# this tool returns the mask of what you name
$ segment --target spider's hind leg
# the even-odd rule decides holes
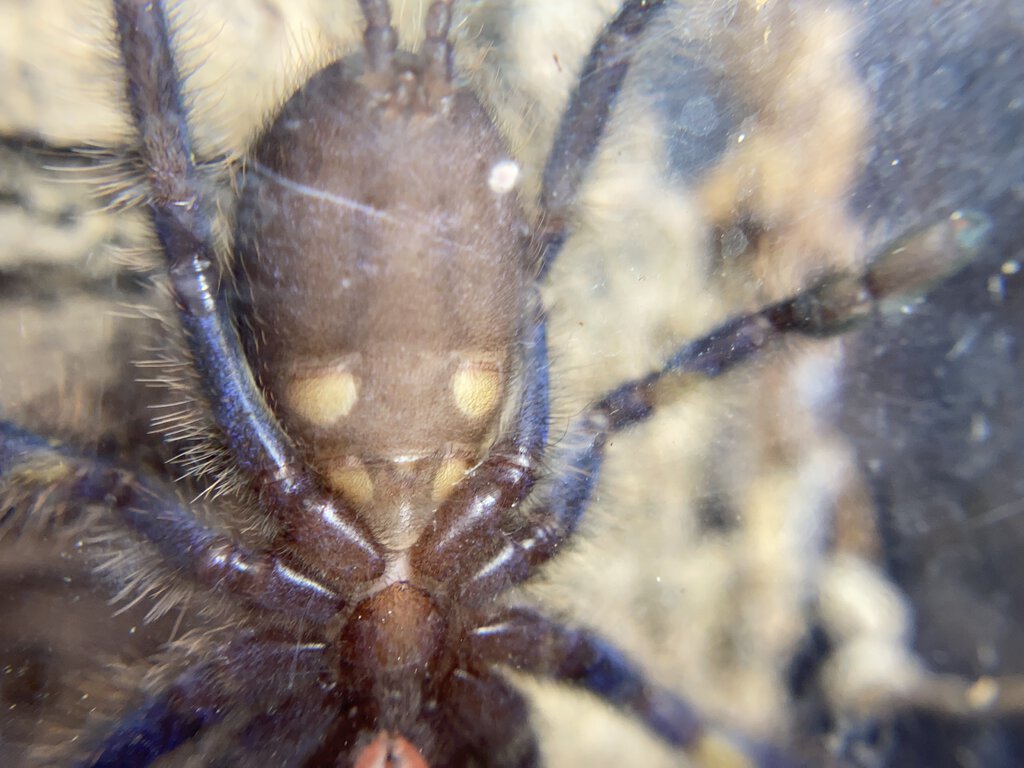
[[[250,636],[214,649],[210,661],[196,663],[181,672],[158,692],[150,695],[135,712],[121,721],[91,748],[89,756],[77,762],[79,768],[113,768],[117,766],[148,766],[190,741],[223,724],[232,729],[250,730],[258,722],[259,732],[248,738],[252,749],[268,743],[289,743],[300,755],[313,753],[335,719],[337,710],[329,702],[329,693],[319,686],[304,684],[322,675],[325,662],[322,647]],[[303,717],[288,717],[290,693],[296,686],[304,690]],[[277,717],[266,717],[264,709],[276,712]]]
[[[704,723],[685,701],[670,691],[649,681],[639,669],[608,641],[586,630],[567,628],[535,612],[524,609],[512,609],[494,617],[491,622],[474,630],[469,637],[469,653],[474,658],[534,675],[547,677],[583,688],[636,718],[663,740],[685,751],[695,765],[705,768],[792,768],[798,764],[771,747],[742,740],[719,732]]]

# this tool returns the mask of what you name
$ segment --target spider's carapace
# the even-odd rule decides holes
[[[329,486],[358,507],[376,537],[394,551],[407,550],[418,538],[436,508],[496,436],[505,401],[519,396],[513,389],[521,362],[518,341],[528,329],[529,230],[513,187],[517,168],[496,127],[472,93],[452,86],[443,60],[377,55],[375,70],[351,60],[331,65],[314,76],[288,102],[260,140],[250,161],[240,201],[236,257],[240,315],[249,340],[250,358],[284,426]]]

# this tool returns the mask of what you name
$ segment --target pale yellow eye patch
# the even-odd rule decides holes
[[[328,426],[335,423],[349,414],[356,403],[359,395],[356,377],[349,371],[332,371],[295,379],[288,387],[286,400],[289,408],[307,422],[320,426]]]
[[[454,487],[464,476],[469,468],[469,463],[466,459],[459,457],[449,457],[442,461],[434,477],[432,492],[432,498],[435,503],[445,500],[449,495]]]
[[[498,367],[495,363],[483,361],[479,360],[466,360],[461,363],[452,378],[451,384],[455,402],[460,411],[467,417],[474,420],[481,420],[489,416],[498,404],[501,394],[501,379]]]
[[[346,459],[327,468],[325,473],[327,481],[331,488],[339,492],[349,501],[358,505],[367,505],[373,500],[374,488],[372,480],[368,472],[360,461],[352,459]]]

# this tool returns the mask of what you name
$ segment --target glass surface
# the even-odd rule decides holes
[[[992,228],[976,261],[920,299],[879,313],[841,339],[791,339],[720,380],[692,386],[643,424],[613,438],[601,483],[574,546],[523,592],[552,613],[600,631],[716,723],[807,757],[811,765],[1009,767],[1021,763],[1024,659],[1024,468],[1020,333],[1024,328],[1024,11],[1018,1],[673,2],[641,42],[576,211],[576,228],[543,288],[551,318],[554,442],[579,411],[611,387],[660,365],[678,346],[728,318],[789,296],[830,270],[857,269],[896,240],[966,208],[984,215]],[[175,455],[150,429],[152,393],[135,361],[155,358],[153,324],[131,307],[168,305],[141,283],[123,256],[149,246],[143,216],[101,209],[145,194],[122,165],[95,170],[129,145],[103,3],[6,1],[0,11],[0,410],[5,418],[145,466]],[[147,624],[148,601],[130,609],[77,558],[74,543],[6,536],[0,550],[0,764],[25,765],[27,746],[82,728],[83,697],[116,711],[162,644],[219,623],[188,601]],[[269,115],[317,63],[359,44],[356,2],[179,2],[199,155],[210,162],[239,157]],[[543,163],[583,55],[617,4],[608,0],[456,2],[458,71],[492,109],[523,168],[519,190],[534,213]],[[677,765],[679,757],[626,717],[569,688],[515,678],[529,694],[547,765]],[[404,42],[415,43],[423,3],[396,2]],[[223,211],[231,211],[230,172],[217,165]],[[1017,701],[992,699],[993,690],[1016,692]]]

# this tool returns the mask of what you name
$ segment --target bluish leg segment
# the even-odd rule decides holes
[[[78,763],[79,768],[144,768],[191,740],[201,736],[203,731],[231,716],[243,723],[274,709],[297,686],[303,690],[319,690],[313,682],[322,674],[325,661],[322,648],[250,637],[217,649],[215,661],[197,664],[182,674],[163,692],[151,697],[134,714],[120,722],[91,752],[90,756]],[[228,707],[238,707],[241,712],[232,711]]]
[[[537,613],[523,609],[516,609],[501,614],[491,623],[472,632],[469,641],[471,655],[524,672],[574,684],[597,695],[638,718],[662,738],[675,745],[684,747],[693,744],[702,730],[699,718],[688,705],[668,692],[648,683],[638,668],[610,643],[584,630],[564,627]]]
[[[681,346],[658,371],[620,385],[593,404],[578,417],[556,449],[551,465],[564,468],[546,489],[528,520],[507,538],[501,548],[493,542],[463,541],[462,574],[474,566],[477,570],[463,585],[464,593],[484,599],[528,578],[542,564],[548,561],[574,533],[598,479],[608,436],[649,418],[659,405],[678,399],[693,382],[719,377],[791,334],[822,338],[843,332],[887,305],[898,306],[959,270],[978,252],[989,224],[985,216],[962,210],[893,244],[874,259],[863,274],[837,273],[827,275],[803,292],[758,311],[729,320],[701,338]]]
[[[99,752],[80,764],[80,768],[121,768],[128,766],[143,768],[196,736],[206,727],[219,721],[220,717],[215,709],[208,710],[185,707],[170,693],[150,701],[132,717],[124,721],[108,736]]]
[[[515,423],[513,440],[520,450],[530,457],[539,456],[547,444],[550,414],[548,345],[547,338],[547,321],[543,314],[539,313],[524,341],[523,369],[524,387],[520,409]]]
[[[537,464],[546,446],[549,420],[549,377],[545,318],[539,310],[524,336],[523,374],[524,384],[520,406],[508,436],[495,446],[484,461],[464,478],[438,510],[429,528],[413,548],[412,561],[414,569],[445,584],[459,585],[479,567],[480,557],[491,557],[504,545],[499,529],[507,510],[523,499],[534,486]]]
[[[148,168],[151,193],[149,209],[155,231],[166,255],[170,283],[195,366],[214,417],[239,467],[249,476],[266,510],[282,523],[281,543],[298,557],[339,582],[368,580],[383,572],[384,563],[376,545],[353,511],[323,492],[299,458],[298,452],[270,411],[248,365],[230,313],[222,271],[212,234],[212,205],[193,162],[191,143],[163,3],[158,0],[118,0],[114,3],[119,42],[128,80],[127,97],[140,139],[142,156]]]
[[[333,592],[289,567],[281,558],[251,551],[227,536],[205,527],[169,488],[147,476],[100,461],[89,459],[6,422],[0,422],[0,483],[6,497],[15,500],[24,514],[46,514],[41,510],[25,512],[43,500],[64,525],[73,526],[90,506],[105,505],[118,525],[144,539],[159,552],[165,565],[186,572],[197,583],[219,593],[238,596],[264,609],[304,617],[312,621],[325,621],[335,615],[342,602]]]
[[[541,257],[541,274],[546,273],[560,250],[568,234],[570,216],[576,207],[580,189],[602,138],[609,115],[629,68],[636,42],[663,5],[665,0],[628,0],[600,34],[589,53],[574,91],[565,110],[544,170],[540,202],[542,213],[540,228]]]
[[[471,673],[459,670],[445,683],[447,698],[446,708],[455,727],[461,730],[464,738],[471,742],[477,751],[481,761],[496,768],[533,768],[540,764],[539,749],[529,718],[529,708],[520,693],[493,671],[482,670]]]
[[[525,609],[513,609],[500,614],[490,623],[473,631],[468,638],[469,654],[493,664],[505,665],[515,670],[573,684],[596,695],[636,718],[663,740],[686,751],[697,765],[712,768],[730,766],[737,768],[793,768],[796,764],[769,747],[743,743],[710,730],[686,701],[666,689],[651,683],[637,666],[615,647],[595,634],[581,629],[564,627],[541,615]]]

